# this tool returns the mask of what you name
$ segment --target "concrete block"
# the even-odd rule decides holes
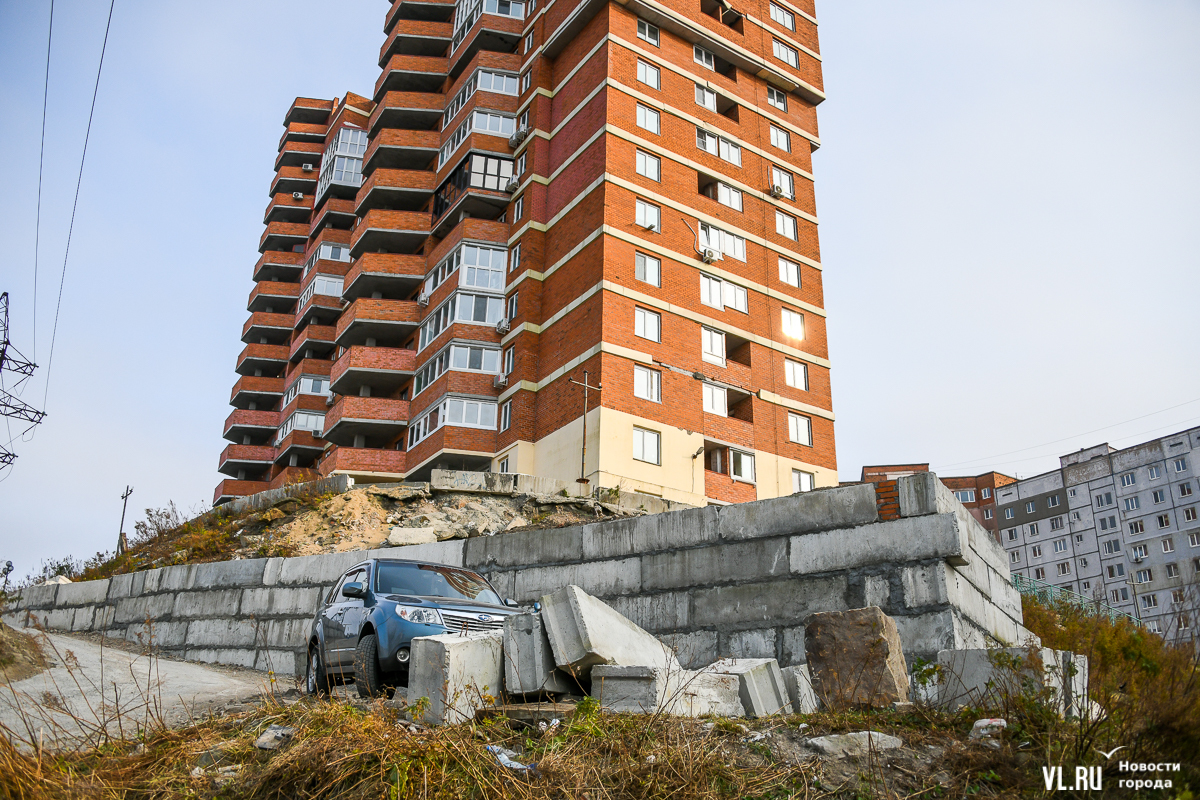
[[[903,588],[905,606],[910,609],[918,609],[933,605],[943,605],[950,602],[946,582],[946,573],[949,567],[942,562],[904,567],[901,572],[901,580]]]
[[[115,615],[115,607],[111,605],[96,606],[92,630],[99,632],[103,632],[113,627]]]
[[[425,544],[412,544],[404,546],[400,549],[390,548],[369,551],[364,557],[402,559],[427,562],[457,567],[464,567],[465,540],[448,540],[440,542],[432,542]]]
[[[457,471],[435,469],[431,471],[430,485],[433,490],[498,494],[512,494],[516,487],[516,475],[508,473]]]
[[[43,629],[50,631],[71,631],[75,613],[74,609],[67,608],[63,609],[38,610],[33,612]]]
[[[722,539],[731,541],[849,527],[872,523],[878,520],[874,485],[860,484],[850,486],[830,488],[776,498],[721,507],[718,516],[719,533]]]
[[[647,591],[698,586],[787,575],[789,571],[788,544],[786,538],[778,537],[773,539],[731,543],[642,556],[641,562],[641,587]]]
[[[667,500],[657,496],[635,492],[615,491],[602,489],[599,497],[606,507],[619,509],[628,512],[641,512],[648,515],[655,515],[673,511],[688,509],[694,507],[675,501]]]
[[[126,641],[148,647],[161,648],[180,648],[185,646],[188,624],[184,622],[160,622],[149,625],[144,624],[131,624],[124,630],[124,637]]]
[[[637,557],[628,559],[542,567],[528,567],[516,572],[513,598],[519,602],[531,601],[567,585],[574,585],[593,595],[610,596],[637,592],[641,587],[641,562]],[[468,551],[473,540],[468,540]],[[505,538],[499,536],[490,538]]]
[[[587,679],[593,666],[600,664],[657,667],[668,671],[681,669],[672,652],[658,640],[604,603],[589,595],[577,586],[571,585],[542,597],[541,616],[551,644],[556,664],[580,681]]]
[[[730,717],[744,716],[737,676],[706,671],[672,671],[642,666],[597,665],[592,673],[592,694],[602,707],[610,711],[627,713],[652,713],[661,712],[681,716],[716,715]]]
[[[316,612],[321,600],[321,589],[317,587],[299,588],[271,587],[272,588],[247,589],[242,592],[240,607],[240,614],[244,616],[266,617],[281,616],[298,616],[311,618]]]
[[[259,635],[259,627],[255,622],[248,620],[216,619],[192,620],[188,625],[186,644],[188,648],[254,648],[265,644],[265,637]]]
[[[780,646],[781,665],[792,665],[805,663],[807,656],[805,648],[804,626],[796,626],[781,629],[779,636]]]
[[[496,631],[466,635],[450,634],[414,638],[412,642],[408,694],[409,704],[422,697],[429,698],[430,703],[422,721],[432,724],[455,724],[472,720],[477,710],[493,703],[492,698],[501,696],[503,680],[502,632]]]
[[[808,619],[805,632],[807,661],[817,694],[823,706],[836,710],[866,706],[873,707],[886,707],[895,702],[909,702],[909,678],[896,623],[876,606],[841,612],[815,614]]]
[[[277,678],[292,678],[305,675],[306,663],[301,659],[299,671],[297,667],[297,653],[292,650],[277,650],[265,649],[257,651],[255,656],[254,669],[263,672],[274,672]],[[281,685],[277,684],[277,691],[285,690],[290,687]]]
[[[252,669],[256,667],[256,651],[252,649],[224,648],[200,648],[188,647],[184,652],[183,656],[186,660],[199,662],[242,667]]]
[[[664,644],[674,652],[678,661],[686,669],[693,670],[712,664],[718,657],[718,635],[716,631],[703,631],[665,634],[658,637]]]
[[[622,557],[694,546],[718,542],[718,506],[688,509],[652,516],[642,516],[583,526],[582,555],[587,559]]]
[[[147,619],[158,620],[171,616],[175,598],[167,593],[157,595],[130,597],[118,600],[115,605],[114,621],[118,623],[144,623]]]
[[[713,588],[698,588],[692,591],[693,600],[691,625],[695,627],[721,627],[730,625],[769,624],[779,620],[800,620],[815,612],[848,609],[845,599],[848,583],[846,575],[834,575],[817,578],[800,578]]]
[[[808,666],[804,664],[782,667],[781,671],[793,713],[807,714],[816,712],[818,706]]]
[[[243,588],[262,585],[267,559],[261,558],[198,564],[193,566],[190,588],[199,589],[209,589],[229,587]]]
[[[936,659],[938,652],[942,650],[957,649],[965,645],[965,640],[961,633],[962,623],[952,609],[943,610],[910,615],[897,615],[893,617],[899,633],[906,658],[910,659],[918,657],[928,660]]]
[[[57,607],[64,607],[101,604],[106,601],[110,579],[101,580],[87,581],[61,585],[55,597],[55,603]]]
[[[735,676],[740,680],[738,692],[746,717],[765,717],[777,713],[791,713],[791,707],[786,686],[780,668],[774,658],[721,659],[702,671],[711,673]]]
[[[191,585],[191,576],[193,565],[187,564],[162,568],[158,570],[157,583],[155,591],[180,591],[188,589]]]
[[[952,513],[918,518],[887,521],[850,529],[842,529],[791,537],[790,564],[793,573],[808,574],[837,571],[889,562],[907,562],[937,558],[964,564],[970,551]]]
[[[645,666],[621,666],[599,664],[592,669],[591,696],[606,710],[621,713],[637,713],[650,714],[663,710],[667,692],[666,676],[663,670]]]
[[[265,632],[263,638],[267,647],[280,649],[297,650],[304,650],[312,629],[312,618],[298,618],[294,619],[281,619],[269,620],[259,629]]]
[[[581,559],[583,529],[581,525],[567,528],[511,532],[503,535],[475,537],[465,540],[464,565],[469,569],[520,567],[536,564],[551,564],[576,561]]]
[[[891,600],[891,584],[887,575],[868,575],[863,577],[862,585],[863,589],[862,605],[880,607],[886,611],[890,608]]]
[[[349,569],[364,560],[368,556],[363,550],[349,552],[302,557],[286,558],[280,571],[278,583],[285,585],[316,585],[331,586]]]
[[[647,631],[656,632],[661,630],[672,631],[689,627],[689,612],[690,600],[687,592],[665,592],[651,595],[629,595],[609,598],[606,602],[616,611]]]
[[[96,606],[82,606],[75,609],[71,628],[71,632],[89,632],[93,630],[96,613]]]
[[[577,490],[577,486],[573,483],[537,476],[522,474],[514,474],[515,486],[515,492],[519,494],[548,495],[555,495],[566,489],[571,495]]]
[[[395,526],[390,529],[386,542],[393,547],[401,547],[406,545],[427,544],[438,541],[436,529],[431,527],[405,528]]]
[[[158,595],[174,601],[172,616],[176,619],[229,618],[238,616],[242,592],[236,589],[225,589],[213,591],[186,591],[171,595]]]
[[[515,584],[517,571],[500,572],[482,573],[500,596],[506,599],[515,599]]]
[[[18,608],[39,609],[45,609],[52,608],[55,604],[56,593],[60,584],[48,584],[46,585],[31,586],[22,590]]]
[[[264,586],[273,586],[278,583],[281,575],[284,559],[280,557],[267,558],[262,582]]]
[[[1056,653],[1048,648],[1023,648],[989,649],[975,648],[940,651],[936,658],[941,674],[936,696],[938,705],[952,710],[967,705],[988,709],[1005,707],[1005,697],[1018,697],[1040,691],[1048,679],[1053,687],[1058,669]]]
[[[773,659],[776,652],[776,630],[767,629],[721,632],[720,636],[719,657],[724,658],[736,658],[740,659],[767,658]]]
[[[569,677],[557,670],[550,642],[538,613],[528,613],[509,616],[505,618],[503,634],[505,689],[511,694],[566,693],[579,688]]]

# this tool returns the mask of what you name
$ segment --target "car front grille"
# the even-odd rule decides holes
[[[441,610],[441,614],[448,632],[453,633],[465,630],[469,632],[499,630],[503,628],[504,616],[491,614],[489,621],[479,620],[480,613]]]

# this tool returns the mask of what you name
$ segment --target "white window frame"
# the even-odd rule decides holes
[[[769,125],[771,145],[785,152],[791,153],[791,141],[789,132],[773,124]]]
[[[647,231],[651,231],[657,233],[661,233],[661,207],[636,197],[635,202],[635,224]]]
[[[728,417],[728,397],[726,388],[705,382],[702,385],[702,407],[705,413],[724,417]]]
[[[784,43],[777,39],[773,39],[772,49],[774,57],[795,69],[798,69],[799,63],[799,54],[797,50]]]
[[[635,169],[638,174],[649,179],[657,182],[661,182],[661,161],[658,157],[639,149],[635,152]]]
[[[636,75],[638,81],[657,90],[661,90],[661,74],[659,68],[638,58],[636,70]]]
[[[636,108],[636,125],[655,134],[660,134],[661,126],[659,111],[639,103]]]
[[[815,488],[815,473],[812,473],[792,468],[792,481],[793,493],[801,493],[811,491]]]
[[[772,1],[769,5],[769,13],[772,20],[783,27],[791,31],[795,32],[795,15]]]
[[[654,430],[633,426],[633,459],[656,465],[661,465],[661,434]]]
[[[721,204],[740,212],[743,212],[743,195],[741,191],[723,182],[717,181],[717,201]]]
[[[635,307],[635,336],[652,341],[661,343],[661,314],[639,307]]]
[[[658,27],[641,19],[637,19],[637,37],[642,40],[656,47],[660,46],[661,35]]]
[[[800,445],[813,447],[812,421],[810,417],[793,412],[788,412],[789,440]]]
[[[798,241],[798,227],[796,217],[785,213],[777,209],[775,213],[775,226],[777,234],[793,241]]]
[[[696,82],[695,87],[695,100],[696,104],[715,113],[717,110],[716,97],[716,93],[712,90]]]
[[[726,366],[725,334],[714,329],[702,326],[701,332],[702,336],[702,360],[721,366]]]
[[[732,448],[730,448],[730,475],[733,480],[739,482],[756,483],[755,468],[755,459],[754,454]]]
[[[661,384],[661,372],[635,363],[634,368],[633,393],[635,397],[652,402],[662,403]]]
[[[779,265],[780,281],[796,288],[801,288],[801,268],[798,263],[779,257]]]
[[[708,69],[715,71],[715,55],[710,51],[696,44],[693,47],[694,62]]]
[[[787,96],[785,92],[772,86],[767,86],[767,100],[768,104],[786,113],[787,111]]]
[[[779,187],[782,196],[790,200],[795,200],[795,185],[794,176],[789,172],[776,165],[771,164],[772,183],[772,187]]]
[[[805,332],[804,315],[786,308],[781,308],[781,328],[783,335],[792,338],[802,340],[805,338]]]
[[[641,252],[635,252],[635,279],[657,287],[661,287],[661,260]]]
[[[809,387],[808,378],[808,369],[806,363],[785,358],[785,381],[788,386],[804,391],[808,391]]]
[[[509,430],[511,426],[512,406],[512,399],[504,403],[501,407],[500,418],[500,427],[499,429],[501,432]]]

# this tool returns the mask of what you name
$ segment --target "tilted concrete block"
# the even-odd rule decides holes
[[[896,622],[875,606],[842,612],[814,614],[807,622],[805,637],[808,664],[818,698],[823,706],[837,710],[862,706],[885,707],[897,702],[909,701],[909,678]]]
[[[312,617],[316,612],[321,600],[321,591],[319,587],[297,588],[271,587],[272,588],[248,589],[242,592],[240,614],[244,616],[266,617],[281,616],[291,616]]]
[[[514,598],[519,602],[529,601],[565,585],[575,585],[590,593],[607,596],[637,592],[641,587],[641,561],[637,558],[557,566],[529,567],[516,572]]]
[[[516,475],[509,473],[458,471],[435,469],[431,471],[430,485],[433,490],[497,494],[512,494],[516,487]]]
[[[174,619],[230,618],[238,616],[242,592],[236,589],[224,589],[211,591],[185,591],[172,595],[157,595],[173,600],[174,604],[172,615]]]
[[[56,593],[59,587],[57,583],[27,587],[21,591],[20,599],[16,605],[17,608],[40,609],[52,608],[55,604]]]
[[[505,618],[503,633],[505,676],[505,689],[511,694],[521,695],[546,692],[553,693],[566,693],[578,689],[578,685],[557,669],[550,643],[538,613],[512,615]]]
[[[739,680],[739,695],[746,717],[763,717],[778,713],[791,713],[790,701],[780,668],[774,658],[746,658],[742,659],[723,659],[706,668],[702,672],[734,676]]]
[[[682,588],[743,580],[762,579],[789,574],[788,543],[786,538],[777,537],[772,539],[747,541],[687,549],[643,556],[641,560],[641,587],[647,591]]]
[[[681,669],[672,652],[661,642],[601,601],[589,595],[577,586],[570,585],[543,597],[541,613],[557,665],[582,682],[587,679],[593,666],[600,664],[635,666],[652,666],[667,670]]]
[[[456,724],[473,719],[477,710],[493,703],[502,693],[503,673],[502,632],[496,631],[469,635],[447,634],[412,639],[409,673],[408,701],[410,705],[423,696],[429,699],[429,705],[421,720],[431,724]]]
[[[804,714],[815,713],[818,707],[816,696],[812,684],[811,676],[806,663],[782,668],[781,671],[793,712]]]
[[[61,585],[55,597],[55,603],[57,607],[66,607],[101,604],[105,602],[108,594],[109,578],[100,580],[85,581]]]
[[[267,559],[260,558],[197,564],[193,566],[190,589],[212,589],[230,587],[243,588],[262,585]]]
[[[185,564],[162,568],[158,571],[157,583],[154,591],[180,591],[188,589],[191,585],[191,576],[194,565]]]
[[[592,696],[607,710],[626,713],[664,713],[680,716],[695,716],[712,715],[731,717],[743,717],[743,703],[739,697],[739,676],[708,671],[667,670],[641,666],[596,665],[592,672]]]
[[[582,525],[564,528],[543,530],[510,532],[503,535],[473,537],[465,540],[464,565],[469,569],[524,567],[534,564],[551,564],[579,560],[582,552]]]
[[[281,575],[284,561],[283,557],[273,557],[267,559],[264,571],[262,582],[264,586],[273,586],[278,583]]]
[[[850,486],[823,489],[753,502],[741,503],[721,507],[718,516],[720,537],[725,540],[736,540],[774,536],[857,526],[876,522],[878,518],[874,485],[859,484]]]

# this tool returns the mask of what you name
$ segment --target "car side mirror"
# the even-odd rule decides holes
[[[515,608],[519,607],[519,604],[514,600],[510,598],[505,598],[503,603],[506,607]]]
[[[342,586],[342,595],[351,598],[361,598],[365,597],[365,589],[363,584],[359,582],[348,582]]]

